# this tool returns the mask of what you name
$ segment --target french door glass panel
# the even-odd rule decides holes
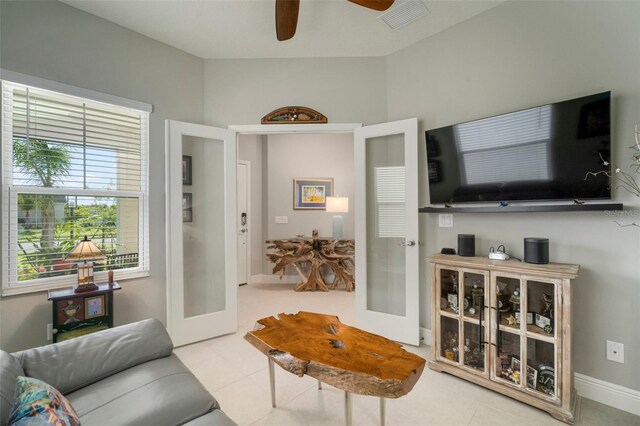
[[[369,310],[401,316],[406,314],[406,274],[405,267],[406,211],[405,196],[404,135],[393,135],[389,136],[369,138],[366,142],[367,182],[367,203],[366,207],[367,217],[367,305]]]
[[[185,161],[182,166],[191,170],[184,170],[185,175],[191,174],[191,185],[183,185],[183,252],[184,266],[183,270],[184,312],[185,318],[222,311],[226,308],[225,297],[225,239],[218,237],[225,234],[225,216],[224,141],[220,140],[199,138],[183,135],[182,144],[183,155],[191,157],[189,162]]]

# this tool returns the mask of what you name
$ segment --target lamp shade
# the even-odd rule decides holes
[[[83,240],[81,240],[71,252],[66,256],[65,260],[95,260],[106,259],[107,257],[94,243],[85,236]]]
[[[336,213],[344,213],[348,212],[348,197],[328,196],[326,199],[326,211]]]

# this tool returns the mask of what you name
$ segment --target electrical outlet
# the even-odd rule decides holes
[[[606,351],[607,357],[606,355],[607,360],[613,361],[615,362],[624,363],[624,344],[606,340]]]
[[[278,224],[287,224],[288,222],[288,216],[275,216],[275,223]]]
[[[48,323],[46,329],[47,341],[52,341],[53,339],[53,335],[52,331],[53,329],[53,325],[50,323],[49,325]]]
[[[439,227],[453,227],[453,214],[440,214],[438,215],[439,221]]]

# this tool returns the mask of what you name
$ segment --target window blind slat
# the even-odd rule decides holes
[[[391,166],[389,167],[376,167],[374,172],[375,176],[375,198],[377,206],[378,224],[378,236],[381,238],[404,237],[406,233],[405,190],[405,166]]]

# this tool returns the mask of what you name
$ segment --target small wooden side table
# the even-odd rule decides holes
[[[113,292],[122,288],[115,282],[110,285],[106,283],[98,283],[98,289],[94,291],[75,293],[73,287],[49,290],[47,298],[53,302],[53,339],[54,343],[113,327],[114,320],[113,309]]]

